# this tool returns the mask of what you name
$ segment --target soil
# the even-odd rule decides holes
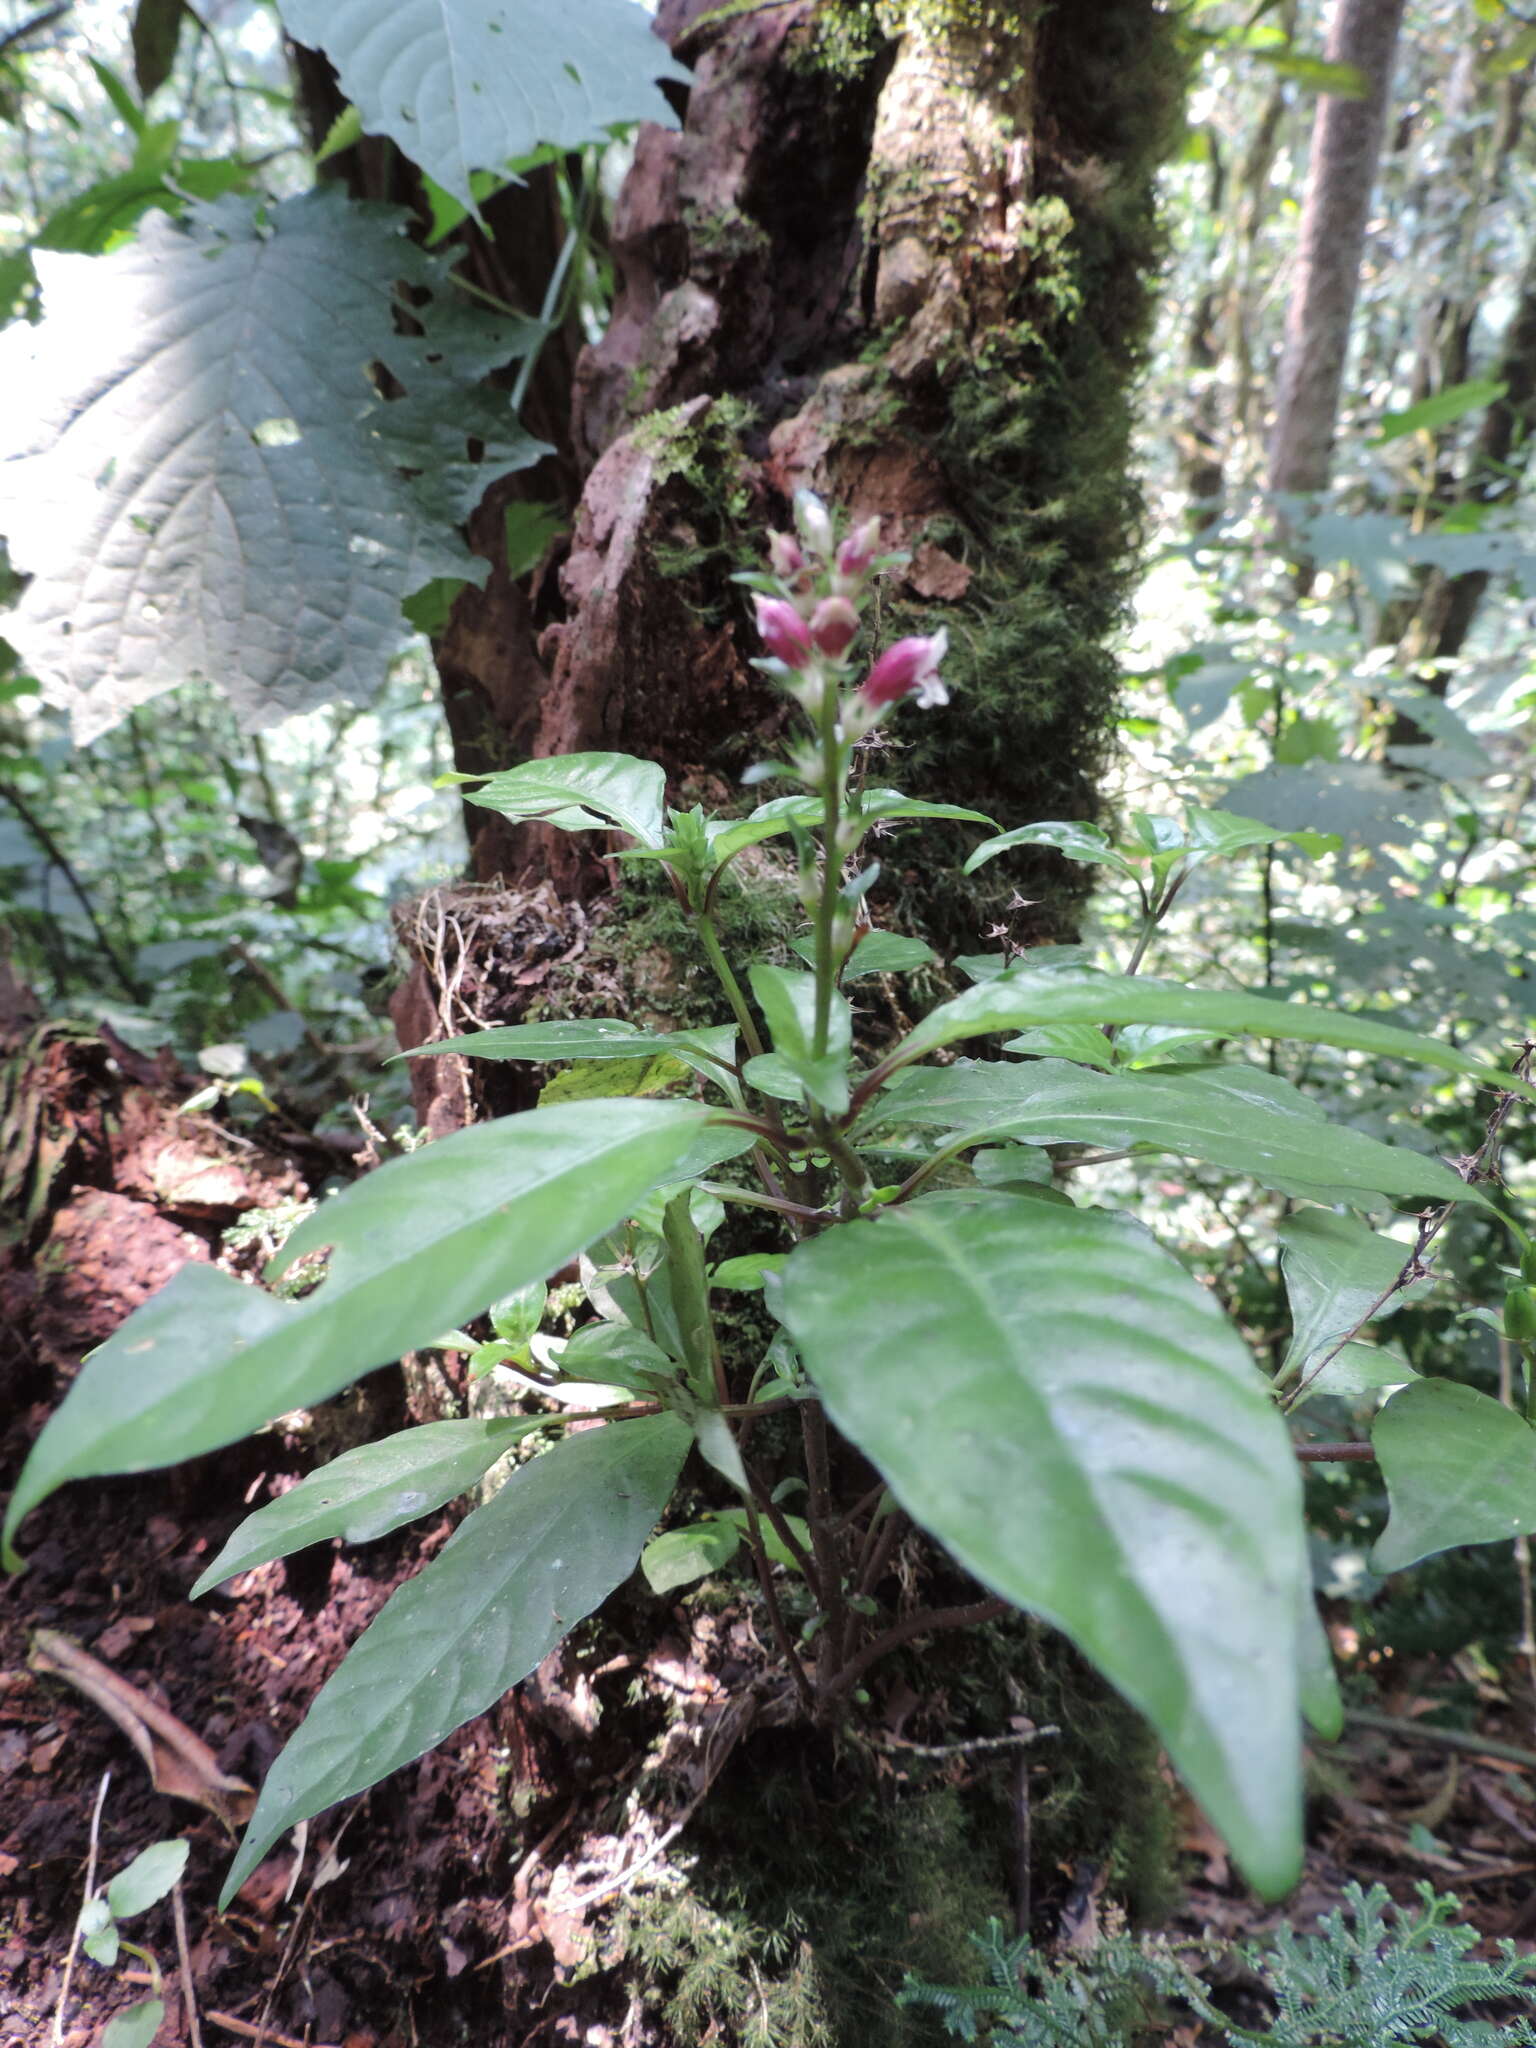
[[[323,1547],[249,1572],[194,1605],[188,1588],[239,1520],[348,1438],[398,1425],[409,1413],[402,1374],[391,1367],[338,1404],[165,1474],[69,1487],[30,1518],[23,1534],[29,1569],[0,1587],[0,2048],[88,2048],[113,2012],[147,1996],[147,1967],[127,1951],[113,1970],[69,1953],[90,1867],[102,1882],[153,1841],[187,1840],[182,1956],[170,1900],[125,1927],[163,1972],[167,2013],[157,2039],[311,2048],[514,2048],[556,2042],[603,2048],[680,2048],[658,1987],[613,1964],[612,1916],[650,1884],[677,1884],[691,1842],[720,1840],[697,1814],[711,1792],[765,1800],[750,1771],[790,1774],[803,1827],[836,1833],[856,1783],[825,1738],[771,1736],[784,1710],[745,1590],[714,1609],[671,1607],[629,1589],[519,1690],[425,1758],[280,1846],[222,1915],[215,1902],[233,1843],[216,1786],[179,1797],[158,1790],[126,1734],[92,1699],[28,1663],[37,1630],[60,1631],[209,1747],[220,1773],[255,1786],[322,1681],[395,1586],[443,1545],[454,1511],[362,1548]],[[12,1477],[86,1349],[183,1260],[219,1256],[222,1231],[242,1210],[298,1196],[338,1161],[281,1154],[269,1132],[236,1144],[214,1119],[181,1116],[187,1078],[94,1034],[61,1031],[24,1016],[12,1021],[10,1186],[35,1195],[1,1258],[3,1466]],[[1528,1679],[1420,1661],[1355,1675],[1401,1727],[1360,1727],[1318,1762],[1308,1873],[1287,1911],[1302,1924],[1335,1902],[1345,1881],[1380,1879],[1405,1900],[1421,1877],[1460,1893],[1483,1931],[1536,1942],[1536,1812],[1529,1764],[1448,1749],[1416,1721],[1456,1684],[1490,1740],[1529,1742]],[[1256,1904],[1197,1815],[1184,1811],[1177,1929],[1247,1936],[1280,1916]],[[890,1749],[878,1770],[886,1796],[905,1796],[904,1739],[943,1745],[952,1707],[919,1658],[875,1694]],[[1033,1871],[1036,1932],[1087,1943],[1109,1901],[1089,1861]],[[966,1791],[990,1765],[962,1748],[928,1768],[928,1781]],[[708,2020],[688,2037],[727,2048],[741,2036]],[[1034,1779],[1048,1793],[1054,1765],[1042,1749]],[[895,2038],[871,2015],[870,2043]]]

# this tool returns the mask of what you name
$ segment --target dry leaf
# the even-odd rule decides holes
[[[233,1834],[249,1819],[257,1797],[249,1785],[220,1771],[212,1750],[182,1722],[57,1630],[41,1629],[33,1634],[29,1662],[33,1671],[62,1678],[86,1696],[123,1731],[143,1759],[156,1791],[197,1804],[214,1813]]]

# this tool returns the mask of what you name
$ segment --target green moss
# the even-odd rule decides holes
[[[673,484],[677,513],[651,543],[652,558],[664,576],[689,585],[699,593],[689,607],[711,623],[718,623],[730,608],[731,574],[753,547],[752,499],[740,462],[741,445],[756,421],[756,410],[743,399],[725,394],[689,418],[685,405],[655,412],[640,419],[630,431],[634,444],[652,458],[657,490]]]

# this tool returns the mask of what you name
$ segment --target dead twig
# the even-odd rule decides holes
[[[99,1849],[100,1822],[111,1774],[109,1769],[103,1773],[94,1806],[90,1824],[84,1899],[89,1900],[94,1893]],[[53,2038],[56,2048],[62,2043],[72,1978],[80,1940],[80,1926],[78,1914],[66,1960],[63,1978],[54,2017]]]

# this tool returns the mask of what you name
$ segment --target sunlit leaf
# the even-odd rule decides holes
[[[1393,1395],[1373,1420],[1372,1441],[1386,1483],[1391,1510],[1389,1523],[1371,1553],[1371,1568],[1379,1574],[1399,1570],[1427,1556],[1459,1545],[1485,1543],[1536,1532],[1536,1433],[1515,1410],[1467,1385],[1440,1379],[1422,1379]]]

